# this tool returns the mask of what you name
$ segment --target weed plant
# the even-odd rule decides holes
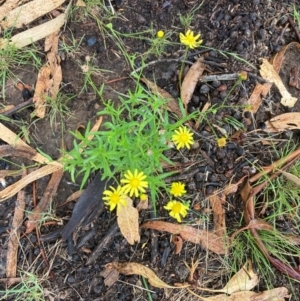
[[[148,93],[139,83],[133,94],[130,90],[127,97],[120,97],[121,104],[114,105],[111,101],[104,101],[104,110],[99,113],[99,115],[108,116],[110,120],[103,123],[103,130],[92,133],[89,125],[84,135],[78,132],[72,133],[76,139],[74,143],[74,149],[64,155],[64,163],[66,168],[70,173],[74,182],[76,176],[82,174],[83,176],[81,187],[85,184],[91,172],[102,169],[102,178],[113,178],[119,174],[123,174],[128,170],[133,170],[137,169],[144,172],[147,176],[152,199],[154,204],[158,191],[162,188],[166,188],[164,179],[171,174],[163,172],[162,163],[164,162],[173,165],[172,161],[165,155],[165,151],[169,150],[171,138],[174,130],[191,118],[195,118],[197,113],[184,117],[179,121],[172,123],[166,110],[166,100]],[[93,133],[94,137],[91,141],[87,138]],[[83,146],[83,152],[79,151]]]
[[[295,259],[300,257],[300,251],[293,237],[298,237],[300,233],[299,225],[300,219],[300,209],[299,186],[281,176],[269,183],[261,196],[256,198],[256,212],[261,211],[262,207],[266,208],[266,212],[262,218],[267,222],[274,227],[274,231],[258,230],[260,238],[268,251],[270,255],[278,259],[282,262],[293,267],[295,266]],[[268,288],[273,288],[273,285],[275,277],[274,270],[267,259],[261,252],[249,230],[240,233],[233,241],[231,245],[231,258],[229,262],[230,269],[237,271],[246,259],[250,257],[264,280]],[[300,178],[300,160],[293,165],[288,172]],[[296,280],[292,280],[287,277],[290,282],[292,290]],[[294,148],[292,144],[288,144],[290,152]],[[288,155],[286,147],[283,151],[284,155]],[[266,176],[262,180],[269,180]]]
[[[42,65],[41,60],[38,55],[38,51],[31,45],[30,50],[29,48],[19,49],[13,45],[8,44],[2,49],[0,49],[0,79],[1,95],[4,100],[5,98],[5,88],[7,79],[10,78],[13,82],[17,83],[19,80],[14,74],[12,70],[19,67],[30,63],[30,64],[34,66],[38,69]],[[7,35],[3,38],[10,39],[10,35]]]
[[[21,275],[22,280],[19,284],[4,291],[0,291],[0,300],[7,300],[9,297],[9,300],[22,301],[44,301],[43,292],[44,292],[39,280],[34,274],[27,272],[23,272]]]

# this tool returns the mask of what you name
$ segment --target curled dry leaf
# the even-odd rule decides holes
[[[231,294],[241,291],[248,291],[255,287],[259,282],[259,278],[257,274],[253,272],[252,266],[252,262],[249,260],[228,282],[222,290],[224,293]]]
[[[233,293],[233,294],[229,296],[225,294],[222,294],[206,298],[204,298],[200,296],[198,296],[200,300],[211,301],[285,301],[285,298],[289,298],[288,291],[285,287],[278,287],[280,288],[276,288],[258,293],[257,293],[250,291],[245,291]]]
[[[105,267],[105,271],[104,269],[101,273],[100,271],[100,276],[105,277],[104,284],[109,287],[114,284],[114,283],[118,281],[119,276],[119,272],[115,269],[112,269],[108,267]]]
[[[285,113],[274,117],[265,123],[266,125],[266,129],[265,127],[264,131],[273,133],[286,131],[291,130],[300,129],[300,113],[296,112],[291,112],[293,113]]]
[[[197,84],[203,73],[206,68],[206,66],[203,62],[204,58],[200,57],[190,68],[184,78],[181,89],[181,98],[184,105],[186,109],[189,102],[193,94]]]
[[[205,248],[210,250],[215,253],[220,254],[227,254],[227,249],[225,245],[224,238],[218,236],[214,233],[209,231],[198,229],[185,225],[174,224],[160,221],[151,221],[145,223],[140,227],[144,228],[148,228],[153,229],[160,231],[165,231],[174,234],[180,235],[182,239],[189,241],[196,244],[201,244]]]
[[[132,262],[124,263],[112,262],[108,264],[107,263],[106,268],[110,269],[114,269],[118,271],[120,274],[131,275],[139,275],[144,277],[148,279],[149,283],[153,286],[159,288],[176,288],[176,287],[168,285],[157,276],[152,270],[145,266],[137,263]]]
[[[272,64],[269,63],[267,59],[262,59],[263,63],[262,62],[260,73],[262,77],[270,82],[273,82],[277,87],[282,97],[281,100],[281,104],[288,107],[293,108],[297,100],[297,98],[292,96],[287,90],[283,83],[282,83],[281,79],[278,74],[275,70]]]
[[[175,246],[175,254],[179,254],[181,252],[183,244],[183,242],[182,238],[178,235],[173,235],[172,238],[172,242]]]
[[[121,232],[124,237],[125,237],[129,244],[134,245],[135,241],[139,242],[140,240],[139,229],[139,222],[138,220],[139,216],[138,211],[137,209],[133,207],[133,202],[131,198],[127,197],[126,196],[127,206],[125,206],[121,205],[117,207],[117,222],[119,226]]]

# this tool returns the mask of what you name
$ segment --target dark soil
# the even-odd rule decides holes
[[[71,194],[79,189],[81,179],[77,179],[77,183],[72,183],[69,175],[65,173],[52,206],[53,214],[59,222],[55,225],[43,226],[40,231],[44,236],[43,249],[50,263],[50,271],[44,263],[35,231],[21,238],[18,265],[19,271],[27,271],[39,276],[45,292],[45,300],[119,300],[149,300],[146,292],[139,288],[144,286],[141,277],[120,275],[118,282],[108,288],[104,283],[104,278],[100,275],[106,264],[113,261],[126,262],[131,261],[143,264],[153,269],[161,279],[170,284],[187,281],[188,270],[184,263],[199,260],[200,264],[197,270],[200,286],[219,289],[226,283],[230,276],[221,256],[208,252],[200,246],[185,242],[180,255],[175,255],[175,247],[170,241],[171,234],[141,229],[141,243],[130,246],[117,229],[113,233],[111,242],[91,261],[90,257],[116,222],[115,214],[105,209],[100,210],[91,222],[77,227],[67,240],[61,240],[58,229],[70,220],[75,202],[59,207]],[[197,146],[190,151],[185,151],[175,157],[173,151],[168,155],[182,167],[188,166],[181,175],[168,179],[185,181],[194,212],[209,219],[209,227],[213,227],[212,215],[205,215],[205,209],[210,206],[206,197],[231,182],[237,182],[242,176],[254,174],[257,170],[252,166],[266,166],[279,159],[288,139],[293,136],[292,144],[298,145],[298,133],[285,133],[278,137],[284,141],[275,146],[257,144],[258,136],[255,130],[263,126],[270,117],[289,111],[280,104],[280,96],[274,88],[252,120],[242,109],[258,81],[256,77],[250,76],[246,81],[234,88],[231,94],[227,96],[235,81],[218,81],[198,84],[188,110],[202,110],[209,99],[212,104],[221,104],[226,97],[226,107],[214,116],[208,115],[208,120],[217,119],[219,125],[231,135],[238,130],[225,118],[232,117],[245,126],[246,131],[237,139],[231,139],[224,148],[218,148],[209,122],[202,122],[195,136]],[[103,71],[93,74],[93,80],[98,87],[106,82],[102,98],[118,101],[117,92],[125,93],[136,85],[129,75],[131,71],[114,40],[101,32],[94,18],[84,14],[81,9],[76,9],[60,37],[61,41],[68,43],[74,39],[82,42],[76,52],[62,53],[63,83],[61,87],[64,95],[75,95],[66,105],[70,111],[63,116],[57,115],[54,121],[50,119],[50,108],[46,118],[33,122],[30,118],[31,109],[26,109],[12,116],[27,123],[31,147],[40,149],[54,159],[58,159],[63,141],[67,150],[72,148],[72,137],[69,132],[96,120],[96,114],[102,107],[101,99],[90,86],[84,89],[84,76],[81,68],[89,56],[94,66]],[[194,62],[201,53],[209,66],[209,74],[235,73],[243,70],[258,76],[258,68],[261,58],[269,59],[290,42],[298,41],[295,31],[289,24],[288,14],[292,14],[293,4],[300,12],[300,2],[290,0],[280,1],[258,0],[240,1],[236,0],[206,1],[194,15],[191,26],[194,32],[201,32],[206,47],[188,51],[188,60]],[[173,0],[169,1],[125,0],[116,8],[118,17],[111,20],[115,29],[122,33],[132,33],[144,31],[152,27],[156,30],[178,30],[177,35],[172,37],[177,43],[179,32],[183,31],[178,15],[187,15],[200,1]],[[179,96],[178,75],[181,63],[164,61],[146,68],[143,75],[172,94],[175,98]],[[16,197],[0,203],[0,278],[5,278],[5,271],[7,244]],[[230,234],[242,226],[242,202],[238,193],[229,197],[225,206],[227,227]],[[185,290],[166,290],[150,287],[152,300],[199,300]],[[269,282],[275,286],[286,286],[289,290],[293,287],[291,300],[300,300],[300,285],[274,269],[274,278]],[[23,101],[20,91],[14,88],[15,81],[8,80],[5,87],[5,99],[0,99],[3,104],[18,104]],[[123,38],[127,50],[131,54],[143,55],[149,48],[149,42],[137,39]],[[13,71],[22,82],[34,86],[37,76],[37,70],[29,65]],[[159,59],[183,57],[185,49],[179,44],[165,47],[165,54]],[[50,178],[46,177],[36,183],[37,200],[41,197]],[[1,169],[13,168],[15,164],[30,164],[19,158],[9,158],[10,163],[1,162]],[[25,188],[27,211],[32,210],[32,185]],[[168,221],[168,215],[162,208],[167,201],[161,198],[157,205],[159,216]],[[230,56],[225,57],[218,50],[237,54],[256,68]],[[141,214],[141,223],[153,217],[149,209]],[[267,282],[262,278],[255,291],[267,290]],[[3,123],[17,133],[20,129],[10,122]],[[91,12],[101,17],[106,15],[93,6]],[[195,221],[196,214],[190,213],[186,220]],[[19,177],[6,178],[8,184],[15,182]],[[292,111],[299,112],[300,105],[298,101]],[[295,97],[299,97],[299,90],[290,90]],[[199,218],[198,227],[208,226]],[[42,42],[35,44],[43,52]],[[158,58],[153,56],[148,58],[147,63]],[[135,67],[140,67],[138,58]],[[300,60],[296,56],[290,60]],[[288,70],[282,70],[284,74],[288,74]],[[96,42],[89,47],[94,38]]]

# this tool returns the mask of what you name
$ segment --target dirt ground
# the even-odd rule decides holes
[[[300,2],[295,0],[274,1],[264,0],[220,0],[212,1],[204,0],[202,6],[195,12],[190,26],[196,33],[201,32],[204,47],[188,51],[187,59],[193,63],[202,54],[209,67],[207,74],[226,74],[245,71],[252,75],[240,85],[234,88],[227,98],[228,91],[234,86],[234,81],[224,81],[198,84],[188,108],[189,112],[202,109],[208,100],[213,104],[221,103],[225,98],[227,106],[216,116],[208,116],[209,120],[216,119],[220,121],[231,116],[245,126],[244,136],[228,142],[226,148],[218,148],[207,123],[200,124],[196,138],[199,143],[197,147],[175,159],[182,165],[189,163],[192,167],[173,179],[185,182],[194,211],[199,215],[204,214],[199,208],[207,208],[207,197],[216,190],[238,181],[244,176],[254,174],[253,163],[257,166],[266,166],[279,159],[288,140],[297,147],[299,140],[299,131],[285,132],[278,137],[282,141],[274,147],[258,143],[256,130],[264,127],[266,122],[272,117],[287,112],[299,112],[300,101],[291,110],[281,105],[279,92],[274,87],[261,104],[251,123],[242,110],[259,80],[259,66],[263,58],[270,59],[286,45],[292,42],[300,42],[294,28],[289,24],[288,15],[292,16],[293,4],[300,13]],[[38,276],[44,291],[44,300],[56,301],[67,300],[103,301],[108,300],[150,300],[145,290],[141,277],[134,275],[120,275],[119,281],[109,287],[104,284],[105,278],[100,274],[107,263],[132,261],[146,265],[168,284],[187,282],[189,269],[185,266],[198,259],[200,263],[194,276],[203,287],[218,289],[224,286],[230,276],[224,264],[224,257],[207,251],[200,245],[184,242],[182,251],[176,256],[170,233],[141,229],[141,243],[130,246],[115,226],[115,214],[102,208],[90,223],[79,227],[65,240],[60,240],[59,230],[71,217],[75,202],[60,206],[71,194],[79,189],[81,178],[74,183],[65,172],[53,201],[52,213],[57,219],[57,223],[41,227],[40,231],[43,238],[43,249],[50,263],[50,271],[45,264],[35,231],[21,237],[18,258],[19,271],[27,271]],[[85,87],[83,67],[89,61],[97,70],[91,77],[98,88],[104,82],[103,99],[113,99],[118,104],[118,93],[124,93],[136,86],[130,75],[133,70],[125,60],[115,41],[101,31],[93,15],[105,16],[100,6],[91,8],[91,15],[85,14],[81,8],[74,10],[65,28],[60,35],[60,43],[71,45],[74,40],[79,46],[73,51],[67,52],[63,46],[60,53],[63,78],[61,89],[66,98],[72,95],[65,103],[66,114],[56,114],[54,120],[49,106],[46,118],[33,122],[30,116],[32,108],[25,109],[13,116],[14,120],[23,120],[28,126],[30,145],[55,159],[59,158],[62,144],[68,150],[72,149],[73,138],[69,132],[96,120],[97,113],[103,106],[101,99],[90,86]],[[186,50],[179,42],[178,35],[183,30],[179,17],[188,15],[202,1],[172,0],[168,1],[124,0],[112,2],[118,16],[102,22],[111,22],[116,30],[124,34],[141,32],[151,29],[177,32],[170,37],[177,43],[166,46],[160,62],[145,68],[143,75],[167,91],[175,98],[179,98],[178,75],[181,65],[180,61]],[[0,203],[0,278],[5,278],[5,271],[9,233],[15,206],[16,196]],[[300,300],[300,284],[273,268],[273,278],[266,282],[263,277],[254,291],[258,292],[268,289],[271,282],[274,287],[286,286],[291,294],[290,300]],[[243,225],[242,216],[243,212],[241,196],[237,193],[228,197],[225,205],[227,231],[232,233]],[[159,289],[149,285],[151,300],[200,300],[185,290]],[[135,68],[140,68],[139,59],[150,47],[150,42],[123,36],[123,41],[129,54],[136,54]],[[20,91],[14,88],[16,79],[9,79],[4,87],[5,99],[0,98],[1,103],[17,105],[23,101]],[[29,64],[20,68],[16,67],[13,73],[24,83],[34,87],[38,70]],[[29,165],[31,161],[13,157],[8,162],[0,160],[1,170],[24,164]],[[50,176],[36,181],[36,196],[38,200],[42,197]],[[90,258],[109,231],[113,231],[111,240],[95,258]],[[32,197],[33,189],[29,184],[25,189],[27,212],[33,209]],[[166,200],[160,199],[156,207],[164,221],[172,221],[163,209]],[[140,225],[153,217],[150,209],[141,214]],[[45,58],[43,52],[43,40],[36,43],[42,62]],[[287,83],[289,76],[289,69],[283,68],[280,75]],[[201,227],[201,218],[195,223],[195,215],[188,215],[194,226]],[[289,87],[290,94],[299,99],[299,89]],[[16,133],[19,129],[10,122],[2,122]],[[235,130],[230,123],[221,125],[229,132]],[[297,61],[300,57],[290,54],[286,61]],[[10,177],[6,181],[8,185],[20,178]],[[159,59],[152,55],[147,58],[147,63]],[[230,53],[238,54],[244,61],[235,59]],[[212,217],[208,215],[209,227],[213,227]],[[295,266],[300,266],[299,258],[295,258]],[[259,267],[253,262],[255,270],[260,274]],[[5,291],[5,285],[0,283],[0,289]],[[17,300],[13,298],[2,299],[0,294],[0,300]],[[208,293],[196,292],[207,297]],[[207,169],[210,175],[204,179]],[[287,227],[280,225],[284,232]],[[227,52],[227,56],[217,51]],[[179,60],[170,62],[170,58]],[[297,227],[295,234],[300,234]],[[245,246],[245,254],[249,251]]]

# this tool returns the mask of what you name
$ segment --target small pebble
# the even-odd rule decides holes
[[[96,44],[97,40],[95,37],[90,37],[87,41],[88,46],[92,46]]]
[[[211,88],[207,85],[205,84],[200,87],[200,92],[201,94],[205,94],[209,93],[210,89]]]

